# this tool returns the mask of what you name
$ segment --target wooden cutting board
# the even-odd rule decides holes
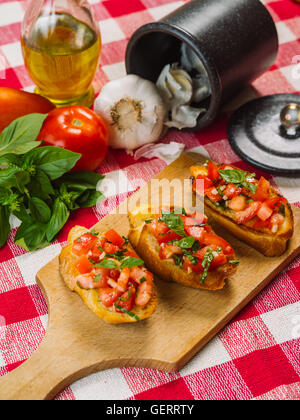
[[[211,339],[253,298],[300,253],[300,210],[294,207],[295,223],[295,236],[290,242],[288,251],[281,258],[266,258],[215,225],[214,229],[232,244],[241,262],[238,273],[227,284],[224,290],[219,292],[202,291],[186,288],[176,284],[163,282],[158,279],[159,305],[157,311],[151,319],[136,324],[124,325],[110,325],[97,318],[82,302],[79,296],[69,291],[65,286],[59,274],[58,257],[37,273],[37,281],[46,297],[49,307],[49,326],[45,337],[40,347],[28,361],[9,375],[0,379],[0,399],[51,399],[68,385],[85,376],[98,371],[112,368],[128,366],[150,368],[168,371],[178,371]],[[193,154],[185,154],[166,169],[155,179],[189,179],[189,167],[196,162],[203,163],[204,157]],[[101,230],[113,228],[126,235],[129,227],[126,214],[112,214],[103,219],[96,227]],[[143,188],[141,198],[149,194],[153,199],[160,196],[158,186],[155,182],[150,192]],[[133,195],[129,201],[129,205],[133,205],[137,195]],[[128,203],[124,203],[121,207],[123,211]],[[191,190],[186,194],[191,196]]]

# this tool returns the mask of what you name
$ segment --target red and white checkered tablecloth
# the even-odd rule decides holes
[[[300,399],[300,257],[258,296],[179,373],[172,374],[144,369],[126,368],[101,372],[75,383],[59,395],[57,399],[148,399],[244,399],[276,399],[283,400]],[[43,339],[47,325],[47,304],[35,280],[35,273],[58,254],[71,226],[80,224],[90,227],[138,188],[137,179],[148,181],[166,166],[166,162],[158,159],[135,161],[123,151],[111,151],[100,169],[110,179],[122,178],[120,195],[109,196],[103,207],[75,212],[56,243],[46,249],[33,253],[26,253],[12,242],[19,221],[12,219],[13,230],[8,243],[0,252],[0,376],[6,375],[30,357]],[[102,1],[90,0],[102,30],[103,42],[102,62],[94,84],[99,88],[111,79],[125,75],[124,56],[128,40],[135,29],[145,23],[159,19],[183,4],[186,0],[108,0]],[[300,5],[290,0],[264,0],[276,23],[280,39],[280,51],[276,64],[248,90],[249,97],[278,93],[300,93],[300,87],[300,15]],[[33,85],[24,67],[19,40],[25,5],[24,1],[0,0],[0,85],[32,91]],[[199,133],[188,133],[170,132],[164,142],[175,141],[184,143],[186,147],[207,154],[216,161],[236,164],[246,167],[231,149],[226,138],[227,114],[223,114],[212,126]],[[291,202],[300,207],[300,180],[267,176]]]

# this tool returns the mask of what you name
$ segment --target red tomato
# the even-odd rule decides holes
[[[45,121],[42,129],[38,138],[39,141],[44,141],[43,146],[54,146],[64,148],[74,152],[82,154],[81,158],[77,163],[73,170],[81,171],[82,170],[95,171],[100,165],[106,156],[108,148],[108,130],[103,120],[91,110],[87,108],[79,106],[72,106],[70,107],[62,108],[51,111]]]
[[[258,183],[258,187],[256,191],[252,196],[255,201],[260,201],[262,202],[269,198],[270,192],[270,183],[263,177],[261,177]]]
[[[191,236],[195,239],[201,241],[205,233],[205,229],[202,227],[194,226],[190,226],[192,227],[186,227],[185,230],[189,236]]]
[[[220,195],[215,187],[213,187],[206,191],[206,196],[213,202],[218,202],[222,200],[223,199],[221,195]]]
[[[165,243],[166,243],[170,242],[174,240],[178,240],[182,239],[182,236],[179,235],[174,232],[175,231],[170,230],[167,234],[164,234],[160,233],[157,238],[157,239],[160,244]]]
[[[74,254],[78,256],[85,255],[93,248],[96,243],[98,239],[96,236],[89,233],[85,233],[85,234],[81,236],[81,237],[74,241],[72,251]]]
[[[245,210],[247,206],[247,200],[245,196],[241,195],[239,195],[239,196],[232,198],[228,204],[228,207],[232,210],[236,211],[236,212]]]
[[[111,307],[118,297],[118,293],[115,289],[109,288],[100,288],[99,290],[98,288],[99,297],[102,303],[107,307]]]
[[[95,273],[94,282],[96,288],[102,287],[108,287],[108,282],[110,271],[111,270],[104,268],[100,267],[95,269]]]
[[[116,304],[124,309],[128,310],[126,311],[130,311],[133,309],[135,301],[136,294],[136,290],[134,287],[130,287],[118,300],[117,298]],[[122,311],[117,308],[116,307],[116,312],[122,313]],[[129,292],[130,289],[130,294]]]
[[[214,186],[213,185],[212,181],[207,177],[203,175],[198,175],[196,180],[195,180],[193,184],[193,188],[195,191],[201,195],[204,195],[208,189],[209,189]]]
[[[206,233],[205,234],[200,242],[204,245],[209,246],[215,245],[218,247],[222,248],[223,251],[225,255],[234,255],[234,251],[230,244],[227,241],[220,237],[214,234]]]
[[[214,183],[218,180],[220,176],[218,168],[212,161],[209,161],[208,166],[208,178],[214,182]]]
[[[104,235],[107,240],[113,244],[119,246],[121,248],[125,241],[124,240],[115,230],[111,229]]]
[[[160,248],[160,250],[159,255],[161,259],[168,259],[172,258],[173,255],[181,255],[183,252],[181,248],[177,246],[170,244],[163,243]]]
[[[274,198],[266,200],[266,205],[273,209],[279,208],[282,204],[287,204],[287,200],[283,197],[282,197],[279,196]]]
[[[248,208],[243,211],[237,212],[236,215],[236,221],[238,224],[242,224],[254,218],[259,210],[261,206],[261,203],[257,202],[254,202],[250,204]]]
[[[265,203],[264,202],[257,213],[258,218],[263,221],[265,221],[269,219],[272,215],[273,214],[273,210]]]
[[[81,274],[86,274],[91,272],[93,268],[93,265],[85,255],[80,256],[74,265]]]
[[[199,213],[194,213],[191,217],[187,217],[184,219],[184,223],[185,227],[199,225],[208,223],[207,222],[207,216],[204,215]]]
[[[231,199],[237,197],[242,192],[242,188],[238,188],[236,185],[232,184],[228,184],[223,192],[227,199]]]
[[[113,254],[121,250],[121,248],[109,242],[105,242],[103,246],[104,251],[109,254]]]
[[[11,123],[16,119],[32,113],[39,113],[46,114],[55,109],[55,106],[48,100],[42,96],[27,92],[4,87],[0,87],[0,133]]]
[[[115,281],[117,281],[120,276],[120,271],[115,269],[111,269],[110,271],[109,269],[109,277],[113,279]]]

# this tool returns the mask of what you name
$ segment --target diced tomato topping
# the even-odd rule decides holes
[[[151,223],[147,225],[148,228],[155,237],[158,238],[158,235],[161,233],[166,233],[170,230],[168,226],[163,222],[159,222],[158,219],[154,219]]]
[[[279,209],[282,204],[286,205],[287,204],[287,200],[283,197],[277,196],[278,197],[268,199],[265,203],[271,208],[274,209]]]
[[[233,210],[237,212],[245,210],[247,206],[247,200],[245,196],[241,195],[240,195],[231,199],[229,203],[228,202],[228,207],[232,210]]]
[[[254,229],[258,230],[266,228],[269,228],[270,226],[271,218],[270,218],[265,221],[260,220],[259,218],[258,222],[257,220],[253,227]]]
[[[109,254],[113,254],[121,250],[121,248],[120,247],[109,242],[105,242],[103,245],[103,248],[105,252]]]
[[[97,242],[98,240],[97,236],[93,235],[89,233],[85,233],[79,238],[74,241],[72,251],[75,255],[79,256],[87,254],[94,246]]]
[[[116,289],[108,288],[100,288],[99,290],[98,288],[99,297],[102,303],[107,307],[111,307],[117,299],[119,295],[118,291]]]
[[[191,236],[196,240],[201,241],[205,233],[205,231],[204,227],[194,226],[187,226],[185,229],[186,233],[190,236]]]
[[[125,241],[114,229],[112,229],[107,232],[106,231],[105,237],[108,241],[117,246],[121,248]]]
[[[160,248],[160,250],[159,255],[161,259],[168,259],[172,258],[173,255],[181,255],[183,252],[181,248],[177,246],[170,244],[163,243]]]
[[[239,188],[235,185],[230,183],[230,184],[227,185],[225,190],[223,192],[225,198],[226,196],[226,199],[231,199],[238,196],[242,192],[242,188]]]
[[[236,215],[236,221],[238,224],[242,224],[250,220],[255,217],[261,206],[261,203],[257,202],[252,202],[248,207],[248,208],[243,211],[237,212]]]
[[[214,183],[218,180],[220,176],[218,168],[212,161],[209,161],[208,166],[208,178]]]
[[[99,262],[100,258],[100,257],[103,253],[103,251],[97,246],[93,248],[90,253],[90,258],[95,262]]]
[[[110,277],[110,270],[100,267],[95,269],[94,281],[95,287],[108,287],[108,280]]]
[[[257,213],[258,218],[263,221],[265,221],[269,219],[272,215],[273,213],[273,209],[269,207],[266,203],[263,203]]]
[[[165,243],[167,243],[171,241],[181,239],[182,237],[177,234],[173,231],[170,230],[167,234],[159,234],[158,238],[157,239],[160,244]]]
[[[88,290],[96,288],[94,282],[94,275],[91,273],[87,273],[89,274],[84,274],[79,276],[76,278],[76,282],[79,287],[83,289]]]
[[[202,266],[202,260],[199,259],[197,264],[192,264],[192,263],[188,257],[184,257],[183,260],[182,270],[187,271],[187,272],[191,270],[192,271],[198,273],[200,273],[204,271],[204,269]]]
[[[90,273],[92,271],[93,267],[93,265],[85,255],[80,256],[78,259],[74,264],[78,271],[82,274]]]
[[[198,175],[193,184],[193,188],[198,194],[203,195],[205,194],[207,190],[213,187],[213,182],[207,177],[203,175]]]
[[[205,233],[204,237],[200,243],[207,246],[217,245],[215,246],[222,248],[223,251],[225,255],[234,255],[234,251],[230,244],[227,241],[220,237],[214,234]]]
[[[120,271],[115,269],[110,269],[109,272],[109,277],[114,280],[117,281],[120,275]]]
[[[134,287],[130,287],[128,290],[117,299],[116,304],[124,309],[128,310],[126,311],[130,311],[133,309],[135,301],[136,294],[136,290]],[[122,313],[122,311],[116,307],[116,312]]]
[[[223,198],[219,193],[215,187],[213,187],[206,191],[206,196],[213,202],[218,202],[222,200]]]
[[[126,256],[137,258],[141,258],[133,251],[127,251],[123,254]]]
[[[263,177],[261,177],[258,183],[258,187],[255,193],[252,195],[251,196],[255,201],[259,201],[262,202],[269,198],[270,192],[270,183]]]
[[[199,213],[196,213],[190,217],[186,217],[184,221],[184,224],[185,228],[188,227],[205,224],[207,223],[207,216],[203,215]]]

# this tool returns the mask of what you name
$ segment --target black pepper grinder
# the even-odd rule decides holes
[[[165,65],[180,62],[181,48],[183,43],[193,50],[204,65],[209,79],[211,95],[205,102],[199,105],[206,108],[207,112],[201,115],[198,120],[196,130],[200,129],[212,123],[218,114],[221,106],[226,102],[230,100],[240,91],[270,68],[276,59],[278,51],[278,37],[274,21],[265,6],[258,0],[192,0],[160,21],[144,25],[135,32],[129,42],[126,54],[126,66],[128,72],[156,82]]]

